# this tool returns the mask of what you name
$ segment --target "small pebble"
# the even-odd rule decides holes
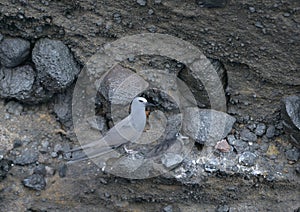
[[[36,190],[40,191],[41,190],[45,189],[46,185],[46,182],[43,176],[39,174],[34,174],[30,176],[29,176],[22,181],[23,185],[26,187]]]
[[[143,6],[146,6],[147,2],[146,0],[138,0],[136,1],[139,5]]]
[[[169,205],[163,208],[163,212],[173,212],[173,208],[172,205]]]
[[[275,133],[275,126],[272,125],[268,127],[266,133],[266,137],[269,138],[269,139],[274,137]]]
[[[224,139],[218,142],[217,143],[215,147],[215,149],[219,150],[221,152],[228,152],[232,149],[231,148],[227,141],[225,140],[227,139]]]
[[[266,125],[264,123],[260,123],[258,124],[257,125],[257,126],[255,130],[255,134],[258,136],[261,136],[265,133],[266,129]]]
[[[56,170],[53,168],[49,166],[45,166],[46,174],[49,176],[53,176],[54,175]]]
[[[67,168],[66,164],[62,164],[59,166],[58,173],[59,171],[59,176],[62,178],[66,176]]]
[[[246,166],[254,166],[256,161],[257,157],[254,153],[250,152],[244,152],[239,158],[239,163]]]
[[[249,7],[249,11],[252,13],[256,12],[255,8],[253,7]]]
[[[286,154],[286,158],[291,161],[296,161],[294,162],[298,161],[300,154],[300,150],[299,150],[295,148],[292,149],[288,150],[287,150],[285,154]]]
[[[43,176],[46,176],[47,171],[46,170],[45,165],[41,164],[39,164],[36,168],[35,166],[33,173],[35,174],[39,174]]]
[[[154,11],[151,9],[149,9],[148,14],[150,15],[154,14]]]
[[[255,26],[258,28],[264,28],[261,22],[259,22],[259,21],[255,23]]]

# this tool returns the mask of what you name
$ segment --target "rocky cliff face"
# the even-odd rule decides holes
[[[17,207],[21,210],[42,210],[91,209],[95,206],[116,210],[133,210],[142,211],[148,208],[165,211],[214,210],[222,211],[235,210],[298,209],[297,197],[299,193],[299,149],[293,146],[299,145],[299,111],[298,100],[300,93],[300,5],[298,0],[282,1],[255,1],[211,0],[195,1],[165,0],[109,1],[79,0],[75,1],[19,0],[5,1],[1,0],[0,6],[0,95],[2,99],[0,117],[5,121],[0,122],[1,154],[0,175],[4,182],[0,187],[2,192],[0,198],[4,200],[1,207],[8,211]],[[159,33],[174,36],[190,43],[217,64],[227,103],[227,113],[235,117],[236,121],[231,131],[220,139],[226,139],[216,145],[199,146],[200,150],[195,148],[180,168],[173,172],[179,181],[164,177],[142,181],[130,181],[110,176],[90,164],[77,167],[70,167],[66,178],[66,168],[63,161],[69,158],[63,152],[69,150],[76,140],[73,135],[70,120],[70,99],[72,84],[84,65],[90,62],[93,55],[105,45],[124,37],[141,33]],[[122,66],[142,67],[172,70],[193,87],[192,91],[200,97],[196,100],[199,107],[210,108],[207,104],[207,94],[197,87],[198,81],[190,77],[188,68],[181,63],[165,58],[134,57],[130,54]],[[112,117],[101,118],[102,128],[95,124],[95,128],[106,131]],[[103,102],[99,101],[99,113],[103,113]],[[55,119],[52,110],[64,126],[62,128]],[[151,100],[159,102],[163,97],[157,100],[153,97],[155,93],[150,92]],[[168,108],[168,103],[159,106],[164,109]],[[276,207],[272,204],[273,200],[279,203]],[[40,104],[33,107],[24,104]],[[157,206],[150,202],[161,202]],[[288,100],[284,97],[294,95]],[[10,100],[22,101],[22,104]],[[13,50],[7,54],[8,48]],[[190,183],[196,186],[190,188]],[[170,197],[170,190],[174,191]]]

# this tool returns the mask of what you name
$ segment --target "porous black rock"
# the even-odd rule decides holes
[[[4,38],[0,44],[0,62],[3,66],[8,67],[14,67],[19,65],[22,63],[29,57],[30,53],[30,42],[20,38]]]
[[[35,77],[35,73],[32,67],[28,65],[18,67],[14,68],[6,68],[4,67],[0,68],[0,96],[4,98],[15,98],[19,100],[26,99],[30,94],[34,83]]]
[[[52,97],[53,93],[43,88],[37,80],[36,82],[36,74],[33,68],[29,65],[25,65],[23,66],[19,66],[14,68],[10,68],[0,67],[0,97],[8,99],[16,99],[22,102],[30,104],[37,104],[46,101]]]
[[[37,71],[37,75],[38,79],[44,87],[50,91],[55,91],[53,92],[61,91],[69,86],[74,80],[80,71],[79,66],[76,62],[73,56],[68,48],[63,42],[56,40],[52,40],[45,38],[47,39],[41,39],[36,43],[34,48],[32,52],[32,59],[35,64]]]

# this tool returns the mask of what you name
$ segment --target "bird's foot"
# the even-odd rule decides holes
[[[134,150],[128,149],[126,147],[126,145],[124,145],[124,149],[127,154],[135,154],[139,152]]]

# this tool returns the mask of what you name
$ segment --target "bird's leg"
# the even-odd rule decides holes
[[[134,154],[138,153],[138,151],[130,150],[132,149],[127,149],[126,145],[123,146],[123,147],[126,153],[129,154]]]
[[[150,130],[149,115],[150,117],[150,110],[147,110],[145,111],[146,115],[146,124],[144,130],[145,133],[147,130]]]

